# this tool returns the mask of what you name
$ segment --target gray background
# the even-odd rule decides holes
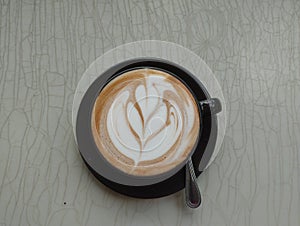
[[[0,207],[0,225],[210,225],[214,226],[233,225],[300,225],[300,39],[300,1],[294,1],[153,1],[15,1],[1,0],[0,5]],[[183,192],[162,199],[150,200],[139,200],[125,197],[109,190],[94,179],[83,164],[74,143],[71,122],[72,101],[76,85],[86,68],[100,55],[117,45],[141,39],[157,39],[175,42],[187,47],[202,57],[211,68],[222,86],[227,103],[228,113],[227,132],[220,153],[214,162],[198,181],[202,189],[204,202],[202,207],[193,211],[183,207]]]

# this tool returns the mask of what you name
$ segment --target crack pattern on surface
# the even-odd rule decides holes
[[[283,1],[199,1],[195,0],[173,1],[82,1],[17,1],[1,0],[0,5],[0,202],[0,225],[95,225],[100,223],[104,225],[244,225],[300,225],[300,220],[300,113],[300,2],[291,0]],[[86,169],[77,151],[74,142],[71,123],[72,100],[77,83],[88,66],[100,55],[117,45],[141,39],[157,39],[175,42],[189,48],[202,57],[212,69],[221,85],[227,102],[228,114],[227,133],[220,153],[212,165],[198,180],[203,192],[203,206],[192,213],[183,207],[182,192],[157,200],[139,200],[123,197],[100,185]]]

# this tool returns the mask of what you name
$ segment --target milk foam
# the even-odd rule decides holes
[[[186,157],[197,138],[199,127],[199,114],[193,97],[186,87],[178,80],[170,75],[156,70],[148,69],[139,69],[120,76],[110,82],[107,88],[106,93],[111,90],[111,97],[106,96],[102,98],[107,99],[102,107],[106,110],[95,123],[98,124],[98,134],[107,133],[110,147],[101,146],[101,148],[113,149],[129,159],[133,161],[133,167],[137,167],[142,163],[149,163],[149,165],[141,164],[145,167],[157,164],[172,164],[177,161],[182,161],[182,156]],[[135,77],[133,73],[140,75]],[[105,131],[100,131],[103,127]],[[121,77],[127,76],[125,79]],[[101,92],[99,98],[101,97]]]

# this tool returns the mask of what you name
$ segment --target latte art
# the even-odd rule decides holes
[[[100,93],[94,105],[92,117],[92,129],[95,142],[99,150],[109,163],[127,173],[135,175],[152,175],[161,173],[171,169],[178,164],[184,161],[192,150],[194,146],[198,136],[200,126],[199,121],[199,114],[197,105],[192,95],[185,85],[173,76],[164,72],[152,69],[139,69],[124,73],[108,83]]]

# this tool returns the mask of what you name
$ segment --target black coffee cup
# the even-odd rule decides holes
[[[76,126],[76,137],[81,155],[88,167],[95,173],[100,175],[107,180],[116,183],[127,186],[145,186],[159,183],[173,176],[181,169],[185,166],[186,162],[193,154],[203,132],[203,120],[211,120],[212,115],[220,112],[222,108],[219,100],[215,98],[205,99],[202,98],[208,94],[204,94],[203,86],[199,80],[192,74],[180,66],[171,62],[165,60],[153,58],[140,58],[126,61],[116,65],[105,72],[95,80],[85,93],[79,108]],[[193,95],[197,103],[199,112],[200,124],[200,130],[196,144],[187,157],[185,161],[177,165],[170,170],[161,174],[150,176],[138,176],[125,173],[109,163],[101,154],[96,145],[93,138],[91,124],[92,110],[96,99],[104,86],[116,77],[128,71],[139,69],[143,68],[151,68],[157,70],[163,71],[179,79],[190,91]],[[194,164],[199,164],[200,160]]]

